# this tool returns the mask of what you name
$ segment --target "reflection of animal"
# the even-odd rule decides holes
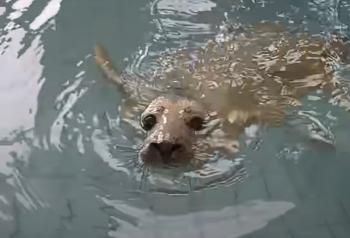
[[[261,23],[245,32],[224,41],[209,41],[203,48],[190,52],[185,49],[179,50],[171,54],[159,56],[159,68],[155,74],[154,80],[161,85],[154,86],[148,85],[144,81],[119,72],[114,68],[105,50],[100,46],[95,47],[95,59],[107,78],[118,85],[127,96],[126,105],[134,105],[134,107],[124,107],[124,117],[134,118],[136,116],[130,108],[144,111],[141,116],[141,126],[147,133],[140,155],[144,162],[169,162],[188,161],[192,158],[195,149],[201,146],[207,148],[220,148],[233,152],[237,150],[238,143],[236,141],[244,128],[254,123],[263,123],[273,125],[279,125],[284,118],[286,106],[300,106],[299,98],[316,89],[331,93],[334,102],[346,109],[350,110],[349,97],[334,74],[333,65],[346,62],[349,51],[345,42],[334,34],[328,41],[318,36],[310,35],[306,33],[291,34],[282,30],[279,25],[265,23]]]

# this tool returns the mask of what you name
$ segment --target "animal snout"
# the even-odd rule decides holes
[[[156,143],[158,142],[152,142],[150,143],[141,150],[141,157],[143,161],[148,162],[154,163],[158,163],[158,162],[167,164],[175,162],[176,163],[177,161],[182,159],[182,158],[187,156],[187,150],[184,144],[178,143],[174,143],[167,141]]]
[[[165,141],[165,142],[156,143],[154,142],[149,145],[159,152],[161,156],[165,158],[166,157],[171,157],[172,154],[177,151],[181,150],[183,147],[184,146],[178,143],[173,143]]]

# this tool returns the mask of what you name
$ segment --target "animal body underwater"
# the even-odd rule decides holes
[[[154,73],[152,83],[148,83],[143,79],[132,76],[115,68],[105,49],[100,45],[95,46],[95,60],[105,77],[116,85],[123,94],[124,98],[120,113],[122,118],[140,118],[140,126],[146,134],[142,147],[139,152],[140,161],[152,164],[178,164],[202,160],[195,155],[197,150],[213,151],[217,150],[232,154],[239,150],[239,137],[246,128],[254,124],[272,126],[279,126],[285,122],[287,109],[301,106],[299,99],[311,92],[318,90],[329,96],[329,101],[350,112],[350,100],[347,88],[343,87],[342,80],[334,73],[336,65],[347,64],[350,59],[350,48],[346,39],[334,33],[327,39],[319,35],[313,35],[306,32],[290,33],[278,24],[266,22],[261,22],[253,26],[245,27],[243,31],[238,27],[231,26],[224,38],[209,40],[204,46],[194,50],[183,48],[170,53],[159,55],[158,61],[159,67]]]

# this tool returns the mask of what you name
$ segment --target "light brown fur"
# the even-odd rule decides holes
[[[96,61],[106,76],[120,87],[133,99],[138,114],[140,109],[144,110],[140,120],[146,115],[155,115],[156,124],[147,133],[140,155],[143,160],[149,162],[167,162],[189,161],[193,156],[195,148],[199,144],[214,148],[220,148],[232,153],[238,150],[238,137],[247,126],[256,123],[268,124],[273,126],[282,124],[285,116],[284,112],[288,106],[300,106],[299,98],[316,89],[320,89],[331,94],[333,100],[338,100],[338,105],[348,110],[350,109],[349,96],[340,86],[341,82],[334,74],[333,66],[348,61],[349,47],[335,35],[329,42],[318,36],[314,36],[304,33],[293,35],[283,31],[278,25],[262,23],[249,30],[249,34],[242,34],[221,43],[210,40],[206,46],[193,52],[183,49],[171,54],[160,56],[159,60],[160,68],[159,73],[155,75],[154,80],[163,84],[156,88],[148,87],[138,84],[136,80],[131,78],[127,80],[118,72],[113,67],[107,54],[100,45],[95,48]],[[200,119],[208,126],[203,130],[194,130],[189,123],[193,118]],[[131,110],[126,110],[124,115],[135,117]],[[174,89],[174,83],[182,85],[179,90]],[[196,139],[202,135],[201,141]],[[169,94],[177,95],[170,98]]]

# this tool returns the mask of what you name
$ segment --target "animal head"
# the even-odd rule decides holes
[[[190,160],[193,157],[194,151],[193,147],[196,141],[196,133],[202,129],[207,115],[205,110],[199,102],[181,97],[167,97],[161,96],[153,100],[148,106],[142,114],[140,120],[141,127],[146,131],[146,137],[145,139],[139,155],[141,160],[146,163],[157,164],[174,164],[186,162]]]
[[[193,146],[196,140],[196,132],[202,129],[206,115],[204,108],[199,102],[182,97],[166,95],[168,96],[160,96],[151,101],[142,114],[140,120],[141,127],[146,131],[146,137],[139,154],[142,161],[153,164],[160,163],[170,164],[180,162],[189,161],[194,155]],[[106,50],[100,45],[96,45],[95,50],[95,59],[97,64],[107,79],[115,84],[123,92],[132,98],[139,93],[137,86],[133,80],[126,80],[122,77],[120,72],[114,67],[110,58]],[[143,87],[141,91],[143,90],[152,94],[159,91],[149,87]]]

